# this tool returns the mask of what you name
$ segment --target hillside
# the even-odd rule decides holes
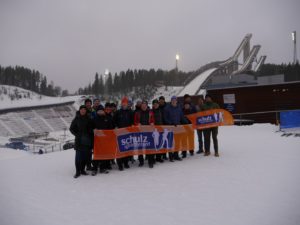
[[[58,97],[52,97],[41,95],[37,93],[14,86],[4,85],[0,85],[0,109],[13,108],[32,106],[45,105],[53,104],[62,103],[70,101],[76,101],[78,98],[78,96]]]

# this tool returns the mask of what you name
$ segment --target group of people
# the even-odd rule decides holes
[[[81,175],[88,175],[87,170],[91,170],[94,177],[100,170],[100,173],[108,173],[112,168],[112,164],[116,163],[120,171],[130,168],[129,163],[135,161],[134,157],[127,157],[115,159],[107,160],[93,160],[92,154],[93,150],[93,145],[94,129],[107,130],[118,128],[124,128],[132,126],[145,125],[174,125],[189,124],[190,122],[186,116],[190,114],[206,110],[215,109],[219,108],[218,104],[212,101],[212,97],[206,94],[205,99],[201,96],[198,99],[197,104],[193,104],[190,95],[185,94],[183,104],[179,104],[176,96],[172,96],[170,103],[166,103],[164,95],[152,101],[152,108],[150,108],[147,101],[137,101],[135,108],[130,100],[126,97],[122,98],[119,110],[116,104],[107,102],[104,106],[100,104],[100,99],[91,100],[86,98],[84,105],[81,105],[72,122],[70,128],[71,133],[75,136],[75,164],[76,172],[73,178],[77,178]],[[214,146],[215,156],[219,157],[217,136],[218,132],[218,126],[197,131],[199,147],[196,153],[199,154],[204,153],[205,157],[210,155],[210,141],[212,136]],[[145,156],[138,155],[139,167],[144,166],[145,159],[147,160],[149,168],[153,168],[156,162],[162,163],[168,159],[170,162],[179,161],[187,157],[187,151],[182,151],[180,156],[178,152],[170,152],[168,154],[149,154]],[[190,149],[189,153],[192,157],[194,154],[194,149]]]

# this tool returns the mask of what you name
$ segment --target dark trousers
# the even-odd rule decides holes
[[[84,171],[85,171],[85,168],[87,164],[88,159],[90,152],[87,150],[76,150],[75,157],[75,163],[76,173],[79,174]]]
[[[115,161],[117,161],[117,166],[118,164],[119,169],[123,169],[124,166],[128,166],[128,161],[129,157],[125,157],[123,158],[119,158]]]
[[[154,155],[152,154],[148,154],[150,155],[146,155],[148,162],[149,165],[153,165],[154,163]],[[140,164],[144,164],[144,156],[143,155],[139,155],[138,158]]]
[[[95,171],[97,171],[98,167],[100,167],[100,171],[106,170],[109,169],[110,164],[110,160],[93,160],[92,163],[94,172]]]
[[[185,157],[186,157],[187,153],[187,151],[182,151],[182,156]],[[189,154],[190,152],[191,156],[194,152],[194,150],[189,150]]]
[[[180,158],[179,157],[179,156],[178,152],[169,152],[169,159],[172,160]]]
[[[92,161],[92,158],[93,154],[92,150],[90,151],[89,151],[87,160],[86,165],[88,169],[91,169],[93,159]]]
[[[160,161],[163,160],[163,155],[164,157],[165,153],[160,153],[162,154],[156,154],[155,157],[156,161]]]
[[[199,130],[198,128],[197,133],[198,138],[199,150],[202,151],[203,151],[203,137],[204,133],[203,135],[203,130]]]
[[[212,128],[204,129],[204,140],[205,152],[210,152],[210,142],[211,136],[212,136],[214,147],[215,153],[218,153],[218,141],[217,137],[218,133],[218,127],[214,127]]]

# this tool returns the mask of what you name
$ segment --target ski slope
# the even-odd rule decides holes
[[[240,126],[220,127],[219,134],[220,157],[198,155],[173,163],[167,162],[157,165],[152,169],[145,167],[139,168],[136,163],[128,170],[120,172],[115,168],[108,174],[99,174],[95,177],[89,176],[82,176],[77,179],[73,179],[74,169],[74,150],[38,155],[27,154],[23,152],[7,149],[0,149],[0,225],[63,225],[67,224],[78,225],[90,225],[97,224],[114,225],[118,224],[143,225],[243,225],[300,225],[300,201],[299,197],[300,185],[300,149],[300,137],[281,137],[281,133],[276,133],[277,127],[266,124],[260,124],[251,126]]]
[[[182,96],[186,94],[193,95],[197,94],[198,91],[200,87],[206,80],[217,68],[211,68],[213,69],[209,69],[200,74],[188,84],[181,90],[178,96]]]

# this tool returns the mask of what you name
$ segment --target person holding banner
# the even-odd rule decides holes
[[[110,103],[106,103],[104,109],[99,108],[97,112],[96,116],[93,120],[94,124],[94,128],[100,130],[110,130],[115,128],[115,127],[112,116],[111,115],[112,108]],[[93,163],[93,167],[92,176],[95,176],[97,173],[99,165],[100,163],[100,173],[105,173],[106,175],[109,171],[110,168],[111,170],[110,160],[93,160],[92,163]]]
[[[187,124],[191,124],[191,120],[190,122],[189,119],[185,116],[195,113],[195,109],[192,107],[191,103],[187,101],[188,102],[184,102],[184,106],[183,111]],[[185,150],[186,151],[182,151],[182,158],[186,158],[187,156],[187,151]],[[189,149],[189,152],[192,157],[194,155],[194,151],[193,149]],[[189,140],[187,136],[187,141],[191,141],[193,140]]]
[[[217,137],[218,133],[218,127],[214,127],[210,128],[207,128],[203,130],[204,134],[204,138],[205,154],[203,155],[208,156],[210,155],[210,141],[212,135],[212,137],[214,146],[215,154],[216,157],[219,157],[218,146],[218,141]],[[205,98],[205,102],[203,106],[203,109],[204,111],[214,109],[218,109],[220,108],[218,104],[212,101],[212,97],[210,95],[206,95]]]
[[[121,101],[121,109],[117,110],[114,116],[114,122],[117,128],[123,128],[132,126],[134,121],[134,115],[132,110],[128,109],[128,99],[127,97],[123,97]],[[123,171],[125,166],[125,168],[129,168],[129,166],[128,162],[130,157],[123,157],[125,158],[121,158],[117,159],[117,162],[119,170],[122,171]]]
[[[75,146],[74,148],[76,152],[75,157],[75,163],[76,173],[73,178],[77,178],[81,175],[88,175],[85,170],[85,168],[87,165],[91,151],[93,143],[93,126],[92,121],[88,115],[87,113],[87,109],[85,105],[82,105],[77,113],[70,126],[70,131],[75,137]]]
[[[164,112],[165,108],[167,105],[166,101],[165,103],[165,98],[164,96],[160,96],[159,99],[159,108],[163,116],[163,124],[165,124],[164,116]],[[164,160],[168,160],[167,155],[165,152],[163,155],[162,153],[162,159]]]
[[[153,112],[148,109],[148,102],[146,101],[142,101],[141,108],[141,110],[134,113],[134,125],[138,126],[143,125],[154,125],[154,117]],[[154,164],[154,155],[150,154],[151,155],[147,155],[149,168],[153,168]],[[139,163],[139,167],[142,167],[144,164],[144,157],[143,155],[139,155],[138,157]]]
[[[159,102],[157,99],[154,99],[152,102],[152,110],[154,117],[154,124],[157,125],[163,125],[163,113],[160,107]],[[155,156],[155,160],[158,162],[162,163],[164,162],[163,157],[166,154],[156,154]]]
[[[204,136],[203,131],[202,129],[197,129],[198,143],[199,148],[197,152],[195,153],[200,154],[204,152],[203,149],[203,145],[204,141],[203,140]],[[200,95],[199,99],[198,97],[197,105],[195,106],[196,110],[196,112],[200,112],[203,111],[204,100],[203,95]]]
[[[172,96],[171,99],[171,103],[165,108],[164,113],[165,124],[168,125],[172,125],[176,126],[182,124],[187,124],[187,122],[183,114],[183,112],[180,106],[178,105],[177,98],[176,96]],[[179,156],[178,152],[169,152],[169,159],[172,163],[175,160],[181,161],[182,160]]]

